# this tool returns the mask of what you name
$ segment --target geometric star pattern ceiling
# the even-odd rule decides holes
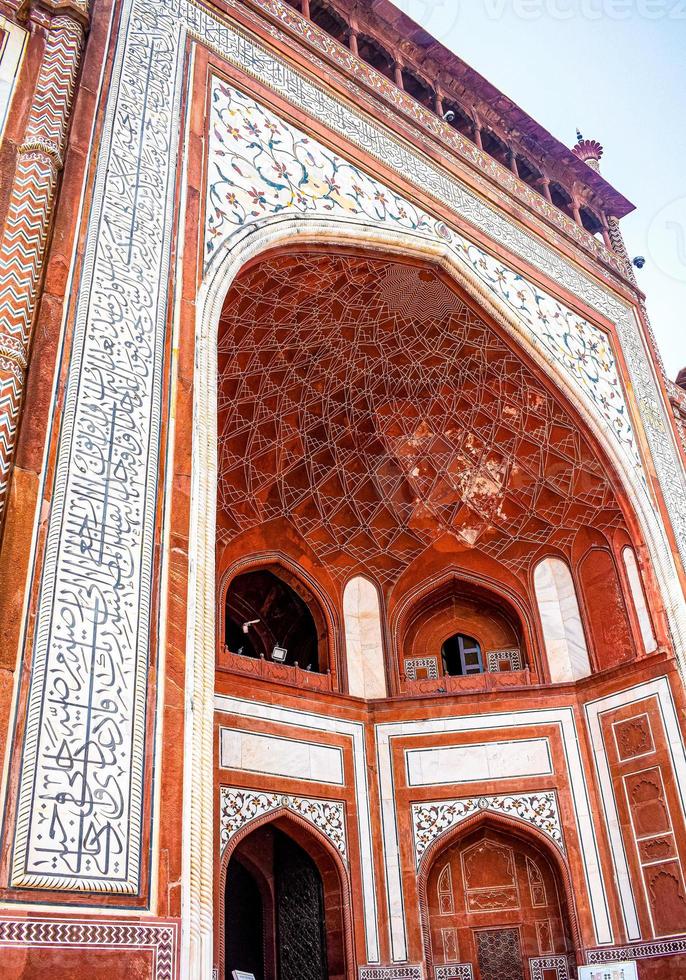
[[[470,308],[435,270],[374,257],[311,250],[267,259],[241,273],[228,293],[220,323],[218,397],[218,535],[224,540],[275,517],[286,517],[338,579],[363,569],[385,584],[393,582],[408,564],[439,536],[451,535],[456,549],[475,548],[522,574],[542,544],[568,549],[579,527],[611,528],[625,524],[604,468],[567,409],[495,329]]]

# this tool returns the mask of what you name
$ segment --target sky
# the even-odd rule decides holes
[[[608,181],[636,205],[636,211],[620,222],[630,256],[643,255],[647,263],[637,274],[640,288],[646,293],[649,314],[670,379],[686,364],[686,0],[393,0],[396,5],[457,54],[566,145],[573,146],[577,126],[585,138],[596,139],[605,147],[600,169]]]

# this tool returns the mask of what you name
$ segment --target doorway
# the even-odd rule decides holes
[[[249,972],[258,980],[331,980],[344,975],[341,889],[337,874],[332,874],[322,847],[316,840],[308,841],[307,834],[298,832],[299,841],[282,827],[269,823],[258,828],[242,840],[231,856],[227,868],[225,884],[225,909],[224,980],[232,980],[233,971]]]

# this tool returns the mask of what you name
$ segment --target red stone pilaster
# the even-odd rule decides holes
[[[19,145],[13,183],[0,244],[0,530],[2,525],[18,429],[37,293],[44,262],[58,174],[61,167],[75,83],[83,42],[87,0],[66,3],[59,0],[46,0],[32,9],[31,15],[46,31],[45,47],[23,142]]]

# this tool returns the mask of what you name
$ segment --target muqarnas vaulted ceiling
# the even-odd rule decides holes
[[[287,518],[331,571],[341,578],[362,567],[383,582],[393,582],[407,565],[438,538],[452,534],[456,549],[475,548],[521,573],[544,544],[568,550],[577,531],[584,526],[610,529],[624,522],[603,464],[562,400],[493,325],[467,304],[435,269],[364,255],[310,251],[269,257],[241,273],[228,294],[220,324],[218,398],[219,448],[219,536],[222,541],[274,518]]]

